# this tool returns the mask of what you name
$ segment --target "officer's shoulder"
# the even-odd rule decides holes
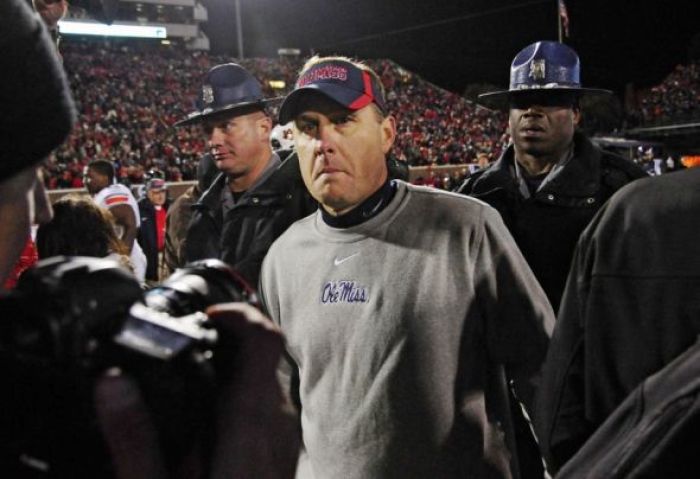
[[[488,167],[476,171],[472,173],[463,181],[461,185],[457,187],[454,191],[460,194],[466,195],[470,194],[473,190],[474,186],[479,180],[493,165],[489,165]]]

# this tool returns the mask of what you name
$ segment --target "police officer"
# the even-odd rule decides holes
[[[474,173],[457,191],[473,196],[497,208],[556,311],[564,288],[574,248],[580,234],[603,203],[618,189],[632,180],[645,176],[644,172],[633,163],[598,148],[581,132],[576,130],[581,118],[579,102],[582,95],[605,95],[611,93],[606,90],[583,88],[580,81],[580,63],[576,52],[564,44],[548,41],[540,41],[527,46],[516,55],[511,65],[509,90],[486,93],[478,97],[488,106],[508,107],[509,113],[509,126],[512,142],[499,159],[487,169]]]
[[[272,99],[264,99],[259,82],[240,65],[229,63],[213,67],[204,78],[196,110],[175,126],[200,125],[207,138],[210,153],[221,173],[195,205],[185,242],[185,256],[187,261],[217,257],[235,268],[253,285],[257,284],[260,266],[271,243],[292,223],[317,209],[302,183],[296,154],[281,161],[270,145],[272,120],[264,108]]]

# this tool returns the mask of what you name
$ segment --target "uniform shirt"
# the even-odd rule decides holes
[[[98,205],[104,208],[109,209],[118,205],[128,204],[134,213],[137,228],[140,226],[140,215],[137,202],[129,189],[125,185],[119,184],[112,184],[99,191],[93,198]],[[147,259],[141,247],[135,239],[131,251],[130,257],[134,270],[134,274],[139,281],[144,282],[147,264]]]

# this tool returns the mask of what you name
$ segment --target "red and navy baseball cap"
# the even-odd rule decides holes
[[[160,178],[153,178],[149,180],[148,180],[146,184],[146,190],[149,191],[157,191],[166,190],[167,186],[165,180],[164,180]]]
[[[302,72],[295,85],[295,89],[286,97],[280,109],[279,120],[281,124],[285,124],[294,119],[298,113],[299,101],[307,92],[312,91],[320,92],[350,110],[358,110],[372,103],[376,104],[382,112],[386,113],[386,106],[383,91],[375,75],[347,60],[334,58],[325,60],[321,60]]]

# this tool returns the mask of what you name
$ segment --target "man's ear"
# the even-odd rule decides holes
[[[270,137],[272,128],[272,120],[269,116],[265,115],[258,120],[258,126],[261,130],[261,133],[266,137],[269,142]]]
[[[396,120],[391,114],[383,118],[381,125],[382,135],[382,150],[385,155],[389,152],[395,140],[396,136]]]
[[[582,115],[579,107],[574,107],[573,110],[573,118],[574,126],[578,126],[581,120]]]

